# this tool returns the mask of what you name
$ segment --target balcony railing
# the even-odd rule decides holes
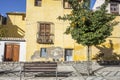
[[[37,43],[42,44],[54,44],[54,34],[50,34],[48,35],[38,35],[37,39]]]

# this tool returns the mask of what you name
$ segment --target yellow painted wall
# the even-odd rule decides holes
[[[27,41],[27,54],[26,58],[28,61],[31,60],[31,55],[33,55],[33,53],[43,47],[49,47],[53,46],[55,47],[70,48],[74,48],[74,42],[71,38],[70,40],[70,36],[66,35],[63,35],[64,32],[66,28],[65,29],[66,23],[62,21],[60,21],[56,18],[61,15],[61,17],[64,13],[64,10],[62,6],[63,6],[61,2],[62,1],[57,0],[59,1],[49,0],[43,0],[42,3],[42,7],[35,7],[34,4],[34,0],[27,0],[27,10],[26,8],[27,12],[26,10],[27,17],[26,15],[27,25],[26,33]],[[50,22],[54,23],[55,33],[54,31],[55,37],[54,43],[53,45],[41,44],[36,43],[36,38],[37,40],[36,36],[37,30],[37,22],[40,21]],[[68,43],[69,41],[69,45]],[[32,36],[29,36],[30,35]]]
[[[65,35],[64,33],[66,29],[67,26],[69,25],[68,22],[61,21],[56,18],[59,16],[63,16],[65,14],[70,12],[72,10],[68,9],[64,9],[63,7],[63,3],[62,0],[42,0],[42,5],[43,6],[39,7],[34,6],[34,0],[26,0],[27,5],[26,10],[26,38],[27,46],[26,59],[27,61],[42,60],[40,61],[47,60],[52,60],[50,59],[41,58],[37,59],[31,59],[32,55],[34,55],[35,51],[40,51],[40,48],[45,48],[54,46],[55,47],[60,47],[64,49],[67,48],[72,48],[73,50],[73,60],[75,61],[82,60],[86,60],[86,54],[87,48],[83,46],[76,43],[75,42],[71,37],[70,35]],[[36,42],[37,38],[37,30],[38,32],[37,26],[37,22],[39,21],[50,22],[54,23],[55,32],[54,30],[55,37],[54,44],[39,44]],[[106,46],[110,44],[109,41],[110,40],[112,40],[113,45],[114,44],[113,48],[116,53],[120,53],[120,36],[119,32],[120,28],[119,26],[120,24],[117,24],[119,25],[115,27],[113,33],[112,31],[113,35],[110,38],[109,37],[105,43],[102,43],[106,45]],[[92,46],[92,56],[96,55],[99,51],[100,50],[95,47],[96,46]],[[119,16],[118,19],[119,21]]]
[[[23,13],[7,13],[7,23],[4,27],[6,31],[5,36],[6,37],[10,37],[23,38],[25,37],[25,25],[26,27],[25,21],[25,17],[24,16],[27,14]],[[24,17],[24,21],[23,18],[23,16]]]
[[[92,47],[92,57],[93,57],[100,52],[99,51],[101,51],[106,54],[107,56],[110,56],[112,54],[112,55],[115,55],[117,54],[120,55],[120,33],[119,33],[119,30],[120,30],[120,23],[118,23],[116,26],[113,27],[112,35],[106,39],[106,42],[105,42],[100,45],[99,45],[99,48],[98,48],[94,46],[94,47]],[[119,22],[120,19],[120,16],[117,16],[115,20]],[[112,53],[113,53],[113,54]]]

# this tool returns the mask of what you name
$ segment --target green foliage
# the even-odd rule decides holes
[[[108,14],[106,8],[108,2],[106,2],[101,6],[99,10],[93,11],[89,9],[87,1],[88,1],[90,0],[85,0],[81,3],[78,2],[78,0],[68,0],[68,1],[70,4],[72,8],[72,10],[70,14],[65,14],[65,15],[61,17],[60,15],[58,18],[58,19],[66,21],[67,19],[70,23],[68,27],[65,32],[67,34],[71,34],[72,37],[75,41],[76,39],[76,42],[80,44],[89,46],[101,44],[101,43],[105,42],[105,39],[110,36],[112,31],[113,31],[113,26],[117,24],[113,21],[115,18],[116,17],[112,14]]]
[[[7,31],[2,24],[1,26],[0,24],[0,37],[4,37],[6,35]]]

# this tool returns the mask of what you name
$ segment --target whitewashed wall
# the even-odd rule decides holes
[[[120,2],[119,4],[119,15],[120,13]]]
[[[0,41],[0,62],[2,62],[2,56],[4,56],[4,50],[5,52],[4,48],[5,50],[5,44],[8,43],[16,43],[20,45],[19,56],[19,60],[20,62],[24,62],[26,59],[26,42],[22,42],[14,41]]]
[[[108,13],[110,13],[110,2],[107,7]],[[119,4],[119,15],[120,13],[120,2]]]
[[[99,7],[106,1],[104,0],[96,0],[95,4],[94,5],[92,10],[94,11],[98,9],[99,9]]]
[[[106,1],[104,0],[96,0],[96,1],[92,9],[94,11],[100,8],[97,7],[99,7]],[[107,7],[108,13],[110,13],[110,4],[109,2]],[[119,4],[119,15],[120,13],[120,2]]]

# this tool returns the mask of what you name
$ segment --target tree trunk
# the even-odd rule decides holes
[[[92,70],[91,57],[91,46],[87,45],[87,65],[88,75],[91,75],[92,74]]]

